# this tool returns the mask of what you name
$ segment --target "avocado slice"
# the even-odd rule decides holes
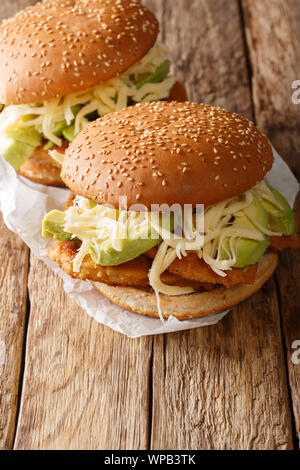
[[[62,171],[60,174],[60,178],[61,178],[64,184],[66,184],[66,182],[63,176]]]
[[[62,136],[63,135],[67,138],[65,135],[64,131],[70,127],[74,127],[72,126],[68,126],[68,125],[65,119],[60,121],[56,122],[52,130],[52,133],[58,137]],[[76,117],[81,107],[80,105],[75,105],[71,107],[73,114]],[[73,119],[72,122],[73,123],[75,119]],[[71,140],[74,140],[74,136],[73,139]]]
[[[46,238],[53,238],[58,241],[67,241],[72,239],[72,234],[68,233],[64,231],[65,219],[65,212],[57,210],[51,210],[44,218],[42,224],[42,236]]]
[[[111,239],[103,241],[99,239],[97,248],[91,245],[90,250],[90,254],[95,263],[105,266],[112,266],[122,264],[135,258],[157,245],[161,241],[157,233],[152,231],[152,233],[150,224],[145,228],[142,229],[138,226],[129,233],[129,238],[122,240],[122,247],[121,251],[116,250],[113,246]],[[58,241],[65,241],[73,239],[72,234],[65,232],[64,228],[65,224],[65,212],[57,210],[53,210],[44,217],[42,227],[42,236],[48,238],[53,238]],[[164,224],[164,218],[162,217],[160,223]]]
[[[42,140],[42,135],[37,132],[34,127],[24,127],[18,123],[6,127],[5,131],[5,135],[10,138],[18,142],[26,143],[26,144],[30,145],[35,148],[39,146]]]
[[[23,127],[21,123],[17,122],[15,124],[8,126],[0,137],[0,152],[7,161],[13,166],[15,170],[18,170],[23,163],[32,155],[36,147],[40,146],[42,139],[42,135],[37,132],[33,126],[27,127]]]
[[[47,144],[44,144],[43,148],[44,150],[48,150],[52,149],[55,145],[54,143],[48,140],[46,143]]]
[[[272,231],[276,232],[280,232],[288,236],[294,233],[296,229],[296,223],[294,213],[286,199],[275,189],[269,186],[268,186],[272,193],[276,201],[281,205],[282,209],[280,209],[267,200],[263,199],[261,201],[264,208],[268,214],[269,220],[269,224]]]
[[[27,159],[34,153],[35,147],[26,143],[17,141],[11,138],[1,134],[0,139],[0,153],[7,161],[7,162],[11,164],[15,170],[18,170]]]
[[[64,120],[56,122],[52,130],[52,132],[55,136],[60,137],[62,135],[63,131],[67,126],[67,122]]]
[[[139,234],[134,235],[134,238],[129,237],[129,238],[122,240],[122,248],[120,252],[113,247],[111,240],[106,240],[98,243],[98,251],[93,247],[90,248],[90,254],[95,263],[105,266],[110,266],[119,265],[134,259],[157,245],[161,241],[158,235],[153,238],[150,237],[151,233],[151,228],[149,225],[147,233],[143,232]],[[144,238],[146,234],[148,238]]]
[[[75,138],[76,137],[75,133],[75,129],[74,125],[72,125],[67,127],[62,131],[63,135],[68,141],[72,142]]]
[[[264,240],[260,241],[252,240],[244,238],[239,239],[235,239],[233,243],[237,257],[237,261],[234,267],[243,268],[257,263],[264,254],[269,244],[269,237],[264,234]],[[267,229],[269,228],[268,219],[268,215],[260,201],[255,195],[253,201],[247,209],[252,217],[261,225]],[[246,215],[242,215],[240,216],[236,216],[232,225],[234,227],[250,229],[257,229]],[[226,250],[223,249],[221,253],[221,259],[227,260],[229,258],[225,250],[230,252],[229,241],[225,239],[224,243]]]
[[[129,232],[129,238],[122,240],[122,249],[119,251],[114,248],[112,244],[112,240],[99,241],[97,250],[94,246],[90,248],[90,254],[95,263],[105,266],[110,266],[119,265],[134,259],[154,247],[160,243],[161,239],[158,233],[153,229],[149,223],[145,229],[138,226]],[[164,228],[172,230],[174,229],[174,218],[172,214],[162,214],[159,218],[159,224]]]
[[[147,75],[141,80],[137,82],[135,86],[138,90],[144,85],[148,83],[158,83],[162,81],[168,74],[170,69],[170,62],[169,60],[165,60],[162,64],[159,65],[155,71],[151,74]]]

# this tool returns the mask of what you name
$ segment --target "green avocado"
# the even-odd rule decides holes
[[[60,174],[60,178],[61,178],[64,184],[66,184],[66,182],[63,176],[62,171]]]
[[[52,149],[55,145],[54,143],[48,140],[44,145],[43,148],[44,150],[48,150]]]
[[[52,128],[52,132],[55,136],[60,137],[62,135],[63,131],[67,126],[67,122],[64,120],[63,120],[55,123],[54,127]]]
[[[139,225],[129,233],[129,238],[120,241],[123,243],[120,252],[113,247],[112,240],[99,240],[96,247],[91,245],[90,250],[90,254],[95,263],[105,266],[112,266],[121,264],[131,260],[137,257],[141,254],[149,250],[158,244],[161,240],[158,234],[154,231],[151,232],[151,228],[150,224],[145,228],[141,229]],[[64,231],[65,219],[65,212],[57,210],[53,210],[46,215],[43,220],[42,231],[43,237],[50,238],[60,241],[72,240],[72,234],[68,233]],[[165,222],[164,217],[161,217],[160,222],[163,226]]]
[[[111,240],[106,240],[98,243],[98,251],[93,247],[90,248],[90,253],[95,263],[105,266],[111,266],[118,265],[130,261],[154,247],[160,242],[160,238],[156,233],[154,237],[151,237],[151,228],[149,226],[147,231],[136,232],[135,234],[129,234],[129,238],[122,240],[122,248],[120,252],[113,247]]]
[[[24,127],[18,122],[9,126],[5,129],[5,133],[0,136],[0,154],[13,166],[15,170],[18,170],[28,158],[32,155],[34,151],[42,142],[42,136],[32,127]],[[28,116],[24,121],[29,119]]]
[[[63,136],[64,137],[69,141],[73,141],[75,137],[74,129],[74,125],[72,125],[68,125],[65,119],[61,121],[57,122],[52,130],[53,134],[59,137]],[[71,108],[74,115],[76,117],[81,107],[80,105],[76,105]],[[72,120],[72,124],[73,124],[75,118]]]
[[[243,238],[234,240],[233,244],[237,257],[237,261],[234,267],[243,268],[257,263],[264,254],[269,244],[269,237],[264,234],[264,240],[260,241],[252,240]],[[259,199],[255,195],[253,201],[247,209],[251,217],[252,217],[261,225],[267,229],[269,228],[268,220],[268,216]],[[257,229],[246,215],[242,215],[240,216],[236,216],[233,222],[232,226],[235,227],[250,229]],[[225,239],[224,243],[225,249],[222,250],[221,255],[221,259],[228,260],[228,256],[226,250],[230,252],[229,241]]]
[[[296,223],[294,214],[289,204],[285,198],[275,189],[269,186],[268,186],[277,202],[281,205],[282,209],[277,208],[270,202],[263,199],[261,202],[264,208],[268,213],[270,229],[275,232],[281,232],[285,235],[290,235],[294,233],[296,229]]]
[[[10,138],[18,142],[26,143],[26,144],[30,145],[35,148],[41,144],[42,139],[42,135],[37,132],[33,127],[24,127],[17,123],[7,127],[5,130],[5,135]]]
[[[158,233],[148,224],[146,228],[142,228],[138,226],[131,231],[127,239],[122,240],[122,247],[121,251],[117,251],[112,245],[112,240],[107,240],[99,243],[97,250],[91,246],[90,253],[95,263],[105,266],[109,266],[118,265],[134,259],[135,258],[156,246],[160,243],[161,239]],[[167,213],[159,216],[159,225],[164,228],[172,231],[174,228],[174,217],[173,213],[169,214]]]
[[[11,164],[15,170],[18,170],[27,159],[34,153],[35,147],[26,143],[17,141],[9,137],[2,135],[0,138],[0,153],[7,161],[7,162]]]
[[[44,218],[42,224],[42,236],[46,238],[53,238],[58,241],[67,241],[72,239],[72,234],[68,233],[64,231],[65,219],[65,212],[57,210],[51,210]]]
[[[72,142],[75,138],[75,129],[74,125],[71,125],[67,127],[63,130],[63,135],[68,141]]]
[[[162,63],[161,63],[153,73],[147,75],[139,81],[135,85],[138,90],[144,85],[148,83],[156,83],[160,82],[168,75],[170,68],[170,60],[166,60]]]
[[[8,126],[0,137],[0,154],[13,166],[15,170],[18,170],[23,163],[32,155],[36,147],[40,145],[43,137],[32,127],[24,127],[19,123]]]

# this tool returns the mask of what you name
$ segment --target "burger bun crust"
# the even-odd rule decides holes
[[[137,0],[88,0],[48,0],[20,11],[15,16],[4,21],[0,26],[0,104],[21,104],[38,102],[80,91],[115,77],[124,72],[143,57],[155,43],[159,29],[158,22],[154,15]]]
[[[208,105],[185,102],[183,103],[162,101],[148,104],[140,104],[105,116],[88,125],[77,137],[67,150],[61,171],[67,184],[73,192],[92,200],[99,204],[109,204],[118,208],[120,197],[127,197],[128,208],[139,203],[150,209],[152,204],[181,204],[213,204],[241,194],[262,180],[273,164],[273,155],[271,146],[268,140],[249,120],[229,111]]]

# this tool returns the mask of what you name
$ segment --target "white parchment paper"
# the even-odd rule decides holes
[[[0,155],[0,209],[3,214],[4,221],[9,229],[19,235],[30,248],[34,254],[63,279],[65,291],[91,316],[101,323],[129,337],[134,337],[171,332],[206,326],[214,324],[221,320],[229,311],[199,319],[180,321],[173,317],[169,318],[164,324],[159,320],[138,315],[124,310],[112,303],[93,288],[89,282],[72,279],[47,257],[47,253],[54,240],[44,239],[41,235],[41,226],[44,215],[52,209],[61,209],[63,204],[68,199],[68,190],[44,186],[30,181],[18,175],[10,165]],[[267,177],[268,182],[282,193],[293,207],[299,189],[299,184],[289,168],[274,149],[275,162]]]

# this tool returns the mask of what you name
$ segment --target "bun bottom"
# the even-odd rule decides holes
[[[180,320],[198,318],[214,314],[231,308],[252,295],[260,289],[272,275],[276,267],[278,260],[277,254],[269,250],[259,261],[255,280],[253,284],[238,284],[231,288],[221,286],[209,291],[200,292],[192,294],[179,296],[172,296],[160,295],[160,304],[163,317],[167,318],[172,315]],[[100,283],[93,282],[94,287],[102,294],[114,303],[129,311],[154,318],[159,318],[156,297],[152,290],[144,290],[132,287],[115,287]]]

